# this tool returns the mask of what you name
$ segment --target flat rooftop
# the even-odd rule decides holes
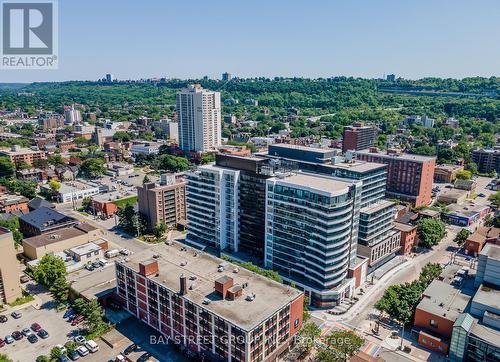
[[[78,255],[83,255],[97,251],[102,250],[100,249],[102,248],[94,243],[90,242],[71,248],[70,251]]]
[[[329,148],[325,148],[313,147],[298,145],[286,144],[280,143],[278,144],[273,144],[272,147],[274,148],[278,147],[281,148],[292,149],[301,151],[322,153],[324,154],[331,153],[336,151],[340,151],[339,149]]]
[[[44,153],[43,151],[37,150],[36,151],[29,148],[19,148],[15,150],[14,150],[7,148],[2,148],[1,150],[0,148],[0,153],[8,155],[12,155],[12,156],[16,155],[31,154],[42,152]]]
[[[86,183],[79,181],[70,181],[72,182],[61,183],[61,188],[57,191],[61,194],[65,194],[77,191],[87,190],[88,189],[96,188],[99,186]]]
[[[500,310],[500,290],[494,286],[490,285],[481,284],[477,290],[473,298],[473,303],[477,303],[488,306],[489,308],[493,308],[496,310]]]
[[[482,250],[480,253],[480,255],[484,255],[488,257],[489,258],[496,260],[500,260],[500,245],[497,245],[488,243]]]
[[[445,213],[449,213],[451,212],[466,215],[477,213],[483,210],[489,206],[475,204],[471,202],[467,202],[465,203],[460,205],[456,204],[452,204],[447,206],[449,210],[449,212],[445,212]]]
[[[304,173],[295,173],[283,178],[277,177],[271,178],[279,184],[293,186],[299,186],[303,188],[326,193],[333,195],[337,195],[348,191],[348,188],[355,184],[355,182],[342,181],[334,177],[315,175]]]
[[[111,192],[101,194],[98,194],[91,197],[95,201],[103,203],[110,202],[111,202],[125,198],[131,197],[132,196],[136,196],[136,194],[131,193],[127,192],[125,193],[118,191],[115,191]]]
[[[400,152],[402,153],[386,154],[388,153],[382,151],[376,152],[370,152],[369,148],[364,150],[359,150],[355,152],[358,154],[372,155],[388,159],[401,159],[418,162],[426,162],[437,159],[436,158],[436,157],[411,154]]]
[[[356,172],[365,172],[381,168],[386,168],[387,165],[379,163],[362,161],[358,160],[354,160],[349,162],[342,162],[334,163],[325,166],[335,168],[341,169],[345,169]]]
[[[440,165],[436,165],[436,169],[438,169],[452,172],[453,171],[459,170],[463,169],[463,166],[459,165],[447,164],[442,164]]]
[[[485,325],[481,322],[476,319],[475,318],[470,332],[474,335],[489,343],[490,345],[499,346],[500,344],[500,331],[497,330]]]
[[[371,214],[382,210],[392,206],[396,203],[393,202],[388,200],[380,200],[375,203],[371,205],[364,207],[359,211],[365,214]]]
[[[406,224],[398,222],[394,222],[394,228],[400,231],[407,232],[411,231],[417,227],[415,226]]]
[[[188,279],[188,290],[185,298],[199,305],[203,305],[203,308],[222,317],[246,330],[250,330],[281,308],[300,296],[301,292],[296,289],[263,277],[247,270],[198,250],[176,243],[171,245],[160,244],[142,252],[134,254],[126,261],[117,262],[139,272],[139,263],[154,260],[158,262],[159,272],[147,277],[152,280],[163,285],[172,291],[179,291],[180,287],[179,277],[183,273]],[[243,295],[232,301],[223,299],[214,289],[215,281],[224,276],[232,277],[235,285],[248,284],[243,290]],[[219,264],[225,264],[225,272],[218,272]],[[244,297],[255,294],[255,300],[247,301]],[[205,299],[212,301],[207,305],[202,304]],[[157,259],[152,259],[153,255],[157,255]],[[235,274],[234,269],[240,270]]]
[[[36,248],[48,245],[66,240],[86,234],[90,231],[97,229],[89,224],[83,223],[82,224],[67,228],[60,229],[55,231],[39,235],[34,236],[23,240],[23,244],[26,244]]]
[[[463,294],[460,290],[445,282],[437,280],[434,280],[424,291],[422,299],[416,308],[452,321],[457,319],[460,314],[464,312],[471,298],[470,296]]]

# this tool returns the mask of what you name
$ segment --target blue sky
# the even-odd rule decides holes
[[[196,78],[206,75],[217,79],[224,70],[243,77],[258,76],[287,76],[324,77],[340,75],[367,77],[380,77],[391,72],[406,78],[419,78],[427,76],[455,77],[500,75],[500,1],[496,0],[350,0],[147,0],[59,0],[59,69],[50,71],[0,70],[0,82],[27,81],[94,80],[110,72],[118,79],[161,77]]]

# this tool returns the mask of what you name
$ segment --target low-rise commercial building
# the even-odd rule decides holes
[[[91,242],[87,242],[89,243],[82,244],[71,248],[66,251],[68,255],[72,257],[74,261],[80,263],[87,264],[95,262],[104,257],[103,249],[98,244]]]
[[[99,185],[91,182],[85,182],[76,180],[74,181],[61,183],[60,187],[55,193],[57,200],[62,203],[76,201],[88,197],[99,194],[100,190]],[[50,194],[55,192],[51,189],[49,185],[42,185],[41,188]]]
[[[19,230],[25,237],[29,237],[46,233],[61,229],[67,228],[77,224],[78,220],[47,207],[43,206],[27,214],[20,216],[19,221]]]
[[[0,304],[9,303],[13,302],[18,298],[22,296],[22,294],[20,286],[19,271],[14,244],[13,234],[7,229],[0,227]]]
[[[157,154],[159,153],[159,150],[160,144],[152,142],[137,142],[132,145],[130,152],[131,151],[132,156],[136,156],[140,154],[146,155]]]
[[[414,329],[418,336],[418,343],[432,350],[447,355],[453,330],[453,326],[458,318],[465,310],[470,301],[471,297],[463,293],[458,289],[448,283],[438,280],[434,280],[424,291],[422,299],[415,309]]]
[[[447,211],[442,213],[441,217],[443,221],[454,225],[466,227],[471,225],[481,220],[488,214],[490,210],[489,206],[476,204],[472,202],[466,202],[461,205],[456,204],[452,204],[447,207]]]
[[[468,191],[456,189],[445,189],[444,191],[439,194],[438,198],[437,198],[439,202],[447,205],[454,204],[463,204],[466,200],[469,195]]]
[[[478,259],[476,275],[475,282],[475,286],[478,287],[482,284],[489,284],[493,285],[500,286],[500,246],[492,244],[487,244],[480,253]]]
[[[434,173],[434,181],[438,183],[453,183],[456,179],[458,172],[462,171],[465,168],[461,165],[442,164],[444,165],[436,165]]]
[[[485,245],[488,243],[496,244],[500,245],[500,228],[492,227],[479,227],[471,234],[468,237],[464,244],[464,248],[465,252],[469,255],[476,255],[480,253]]]
[[[185,346],[193,357],[198,360],[204,359],[240,361],[273,361],[293,343],[293,338],[302,326],[304,295],[296,289],[278,283],[199,251],[175,243],[167,248],[160,246],[131,256],[128,261],[116,261],[116,295],[121,299],[126,310],[170,339]]]
[[[24,239],[23,242],[23,251],[25,256],[32,260],[43,258],[44,255],[52,253],[58,253],[95,240],[99,239],[100,235],[100,231],[96,228],[86,223],[81,223],[73,226],[51,231],[43,234]]]

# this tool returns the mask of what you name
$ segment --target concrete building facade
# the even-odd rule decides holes
[[[203,89],[200,85],[191,85],[190,87],[183,89],[177,93],[177,98],[176,109],[178,117],[179,127],[179,144],[181,149],[187,151],[206,152],[212,150],[221,144],[221,112],[220,93]]]
[[[12,233],[7,229],[0,227],[0,251],[1,249],[0,258],[0,304],[13,302],[22,295],[20,284],[19,272],[14,245],[14,241]]]

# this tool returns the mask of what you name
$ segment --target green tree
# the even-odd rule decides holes
[[[153,229],[153,233],[158,239],[162,237],[167,230],[168,229],[166,224],[162,222],[156,224]]]
[[[0,156],[0,177],[4,177],[8,178],[13,176],[15,171],[15,167],[8,157],[2,156]]]
[[[460,246],[462,246],[470,235],[470,231],[469,231],[466,229],[461,229],[457,234],[454,239],[454,243],[455,242]]]
[[[104,160],[96,158],[88,158],[81,163],[79,173],[82,177],[90,179],[98,178],[104,174],[105,170],[104,164]]]
[[[158,157],[159,164],[159,168],[165,170],[176,172],[180,172],[188,170],[192,166],[190,162],[185,158],[166,154]]]
[[[304,324],[300,332],[300,341],[301,345],[305,348],[306,352],[309,353],[315,344],[316,340],[321,334],[321,330],[315,323],[309,322]]]
[[[490,195],[488,199],[491,203],[497,207],[500,207],[500,191],[496,191],[495,193]]]
[[[332,332],[326,339],[327,344],[333,348],[341,353],[343,357],[343,361],[347,361],[362,347],[366,340],[352,331],[348,330],[340,330]]]
[[[69,353],[75,351],[77,349],[78,345],[75,341],[69,341],[64,344],[66,345],[64,345],[68,352]]]
[[[82,200],[82,209],[86,211],[90,210],[92,207],[92,198],[90,197],[84,197]]]
[[[117,214],[119,218],[118,226],[124,231],[129,234],[136,236],[145,232],[146,228],[146,222],[143,216],[136,212],[135,211],[133,205],[127,205],[120,209]]]
[[[66,280],[65,277],[59,277],[59,278],[55,280],[53,284],[49,287],[49,290],[53,298],[57,301],[61,303],[65,302],[68,300],[69,292],[69,284]]]
[[[416,306],[419,301],[423,291],[422,284],[417,281],[412,281],[414,282],[388,286],[381,299],[375,304],[375,308],[386,313],[391,318],[404,324],[408,324],[412,322]]]
[[[317,348],[316,359],[316,361],[321,362],[342,362],[344,361],[344,357],[337,351],[331,348],[322,346]]]
[[[25,162],[20,162],[16,164],[16,169],[19,170],[27,170],[32,168],[33,167]]]
[[[53,359],[58,360],[58,359],[62,354],[62,352],[60,348],[58,347],[53,347],[50,352],[50,357]]]
[[[55,154],[53,155],[48,157],[47,159],[49,164],[55,166],[61,166],[65,165],[65,163],[61,155],[59,154]]]
[[[458,172],[457,173],[456,175],[457,179],[467,180],[470,180],[472,177],[472,172],[467,170],[462,170]]]
[[[102,319],[104,312],[98,301],[96,299],[92,299],[86,303],[85,309],[83,310],[83,314],[85,318],[84,326],[92,333],[97,331],[102,328],[104,323]]]
[[[66,275],[66,268],[64,262],[60,257],[48,254],[43,256],[39,263],[34,270],[34,278],[40,283],[50,288],[54,283],[58,280],[64,279]]]
[[[144,184],[151,182],[150,177],[149,179],[148,175],[145,175],[142,182]]]
[[[0,226],[6,228],[12,232],[13,236],[13,238],[16,244],[21,244],[23,240],[23,236],[21,232],[19,230],[19,217],[14,215],[9,219],[7,220],[0,220]]]
[[[418,243],[425,247],[430,248],[438,244],[442,239],[445,236],[446,232],[443,222],[439,220],[429,218],[425,218],[417,221],[417,232],[420,242]]]
[[[443,269],[441,265],[438,263],[427,263],[422,269],[420,273],[418,281],[421,283],[424,288],[426,287],[435,279],[441,274]]]
[[[118,141],[127,142],[132,140],[131,134],[125,131],[118,131],[113,135],[113,139]]]
[[[203,154],[200,160],[201,165],[202,164],[205,164],[210,163],[215,161],[215,155],[212,153],[207,153]]]
[[[58,181],[54,179],[51,179],[48,184],[52,191],[58,191],[61,187],[61,183]]]
[[[8,356],[4,354],[0,354],[0,362],[13,362],[13,360],[8,357]]]

